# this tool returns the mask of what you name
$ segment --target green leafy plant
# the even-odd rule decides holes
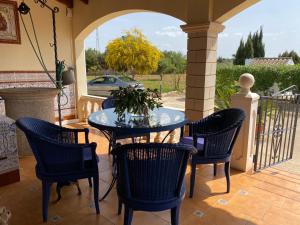
[[[162,106],[161,99],[158,89],[154,89],[154,90],[149,89],[141,90],[143,89],[138,89],[135,87],[130,86],[128,87],[124,87],[126,88],[121,87],[117,90],[113,90],[112,92],[112,96],[115,100],[115,111],[121,119],[125,111],[129,112],[134,114],[147,116],[149,111]]]

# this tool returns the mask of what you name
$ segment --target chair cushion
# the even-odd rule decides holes
[[[190,145],[194,145],[193,142],[193,137],[189,136],[185,137],[183,137],[180,139],[180,143]],[[204,148],[204,138],[198,138],[197,141],[197,150],[202,151]]]

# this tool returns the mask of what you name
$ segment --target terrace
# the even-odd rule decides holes
[[[226,183],[223,171],[223,166],[219,164],[217,176],[213,177],[212,166],[197,166],[197,172],[195,193],[192,199],[186,195],[181,208],[180,224],[186,225],[191,224],[220,225],[259,225],[300,224],[300,176],[275,168],[270,168],[255,174],[243,173],[236,170],[231,171],[232,190],[229,194],[225,193]],[[82,191],[82,195],[78,197],[75,186],[63,188],[61,202],[49,204],[49,224],[102,224],[106,225],[123,224],[123,215],[117,216],[117,196],[115,188],[105,201],[100,203],[100,215],[96,215],[93,205],[92,191],[88,186],[87,180],[81,180],[80,184]],[[27,225],[42,224],[41,211],[41,182],[35,177],[34,166],[34,157],[27,157],[20,160],[21,181],[17,183],[0,188],[0,196],[1,204],[12,210],[12,218],[9,224]],[[100,196],[104,193],[111,180],[111,159],[107,154],[107,141],[96,131],[90,135],[91,141],[97,141],[98,147],[97,152],[100,156],[99,172],[100,176]],[[170,224],[170,217],[168,211],[154,213],[144,212],[134,212],[133,225],[147,224],[164,225]],[[185,184],[189,187],[189,168],[187,169]],[[53,188],[50,201],[57,199]]]
[[[76,128],[88,127],[90,131],[90,141],[97,142],[97,153],[99,157],[100,197],[107,190],[112,178],[112,157],[107,154],[108,142],[100,132],[86,123],[88,116],[100,109],[103,98],[87,95],[84,47],[84,40],[94,29],[110,19],[129,13],[144,11],[157,12],[172,16],[183,21],[182,28],[188,35],[185,113],[188,120],[196,121],[213,113],[214,108],[218,33],[223,31],[225,21],[259,1],[257,0],[238,0],[227,2],[221,0],[189,1],[176,0],[171,4],[166,0],[142,1],[73,0],[48,0],[47,4],[59,7],[60,11],[57,15],[57,30],[59,58],[64,59],[67,65],[75,68],[76,83],[66,87],[65,92],[68,98],[67,104],[62,107],[63,121],[64,126]],[[300,224],[300,177],[297,173],[299,164],[297,160],[264,169],[257,173],[253,173],[253,157],[255,150],[256,115],[259,102],[257,96],[241,84],[241,92],[233,96],[232,106],[244,109],[247,116],[234,150],[231,166],[231,192],[226,194],[226,181],[221,163],[217,168],[217,176],[213,176],[213,165],[197,165],[195,190],[193,198],[188,198],[188,190],[180,211],[180,224],[185,225],[192,224],[221,225]],[[13,212],[9,224],[22,225],[43,224],[41,204],[42,195],[41,183],[35,176],[35,159],[29,152],[19,152],[19,165],[6,168],[0,172],[0,207],[4,206]],[[62,188],[62,198],[58,203],[53,203],[56,197],[55,190],[51,189],[48,224],[102,224],[123,224],[123,215],[117,215],[118,201],[116,187],[100,205],[100,214],[96,215],[93,200],[93,191],[89,188],[87,180],[80,180],[82,195],[78,196],[74,185]],[[0,88],[15,87],[54,87],[45,75],[35,57],[25,33],[24,27],[20,25],[21,42],[0,44],[0,51],[5,55],[0,62]],[[35,116],[54,122],[58,120],[57,108],[54,109],[55,95],[34,92],[26,95],[16,93],[12,98],[5,99],[6,115],[16,120],[21,116]],[[55,74],[53,49],[48,47],[51,40],[49,33],[52,28],[52,22],[48,13],[33,1],[26,0],[34,17],[39,19],[34,20],[44,56],[44,60],[53,78]],[[134,212],[133,225],[145,224],[166,225],[171,223],[169,212]],[[189,165],[184,180],[189,191],[191,169]],[[291,118],[297,118],[298,110],[286,112],[284,115],[292,114]],[[291,143],[299,138],[291,123],[291,132],[295,132],[296,137],[291,139]],[[18,139],[18,148],[21,149],[26,144]],[[176,130],[174,143],[179,140],[179,131]],[[18,99],[18,104],[12,106],[9,101]],[[22,16],[26,23],[30,23],[28,17]],[[286,117],[286,124],[290,123],[290,117]],[[151,140],[156,139],[156,134],[152,134]],[[299,106],[291,102],[291,107]],[[0,152],[0,169],[2,159]],[[269,127],[275,127],[276,122]],[[85,138],[80,135],[80,141]],[[293,124],[297,126],[297,119]],[[298,147],[298,140],[294,145]],[[4,111],[2,105],[0,112]],[[266,152],[268,147],[264,147]]]

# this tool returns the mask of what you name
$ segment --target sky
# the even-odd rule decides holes
[[[286,50],[294,50],[300,54],[300,21],[299,17],[300,11],[300,0],[262,0],[262,1],[245,10],[224,23],[226,29],[219,35],[218,46],[218,56],[229,58],[235,53],[241,39],[242,38],[246,39],[249,33],[254,32],[263,26],[264,32],[264,39],[266,54],[267,57],[277,57],[278,54]],[[186,55],[187,42],[186,35],[179,27],[185,23],[173,17],[157,13],[142,12],[144,13],[135,13],[129,14],[115,18],[101,25],[98,29],[100,51],[104,52],[107,44],[112,40],[122,35],[124,31],[134,28],[138,28],[142,30],[146,37],[157,47],[161,50],[168,50],[179,51]],[[85,41],[86,48],[96,48],[96,30],[89,35]]]

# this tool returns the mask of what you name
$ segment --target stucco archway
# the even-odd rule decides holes
[[[186,115],[191,120],[196,120],[206,116],[213,112],[214,107],[216,71],[218,33],[222,32],[224,28],[222,23],[235,15],[259,1],[260,0],[233,0],[229,2],[222,0],[173,0],[171,5],[169,0],[136,1],[128,0],[118,0],[114,1],[108,0],[90,0],[87,5],[78,0],[74,4],[73,31],[77,80],[77,99],[79,102],[81,95],[87,95],[85,63],[84,40],[87,35],[98,26],[107,21],[118,16],[129,13],[146,11],[162,13],[179,19],[187,23],[181,27],[188,35],[188,42],[186,88]]]
[[[77,90],[78,102],[80,102],[81,96],[86,96],[87,94],[87,83],[85,57],[85,49],[84,42],[85,40],[92,32],[103,24],[115,18],[128,14],[136,13],[141,12],[146,12],[164,15],[167,16],[174,18],[174,17],[169,15],[163,14],[159,12],[155,12],[147,10],[125,10],[121,11],[109,14],[97,19],[91,23],[84,29],[79,32],[74,42],[76,70],[77,80]],[[182,24],[186,23],[184,21],[180,20]],[[79,112],[79,118],[81,113],[82,112]],[[81,107],[82,108],[83,107],[79,106],[79,111]]]

